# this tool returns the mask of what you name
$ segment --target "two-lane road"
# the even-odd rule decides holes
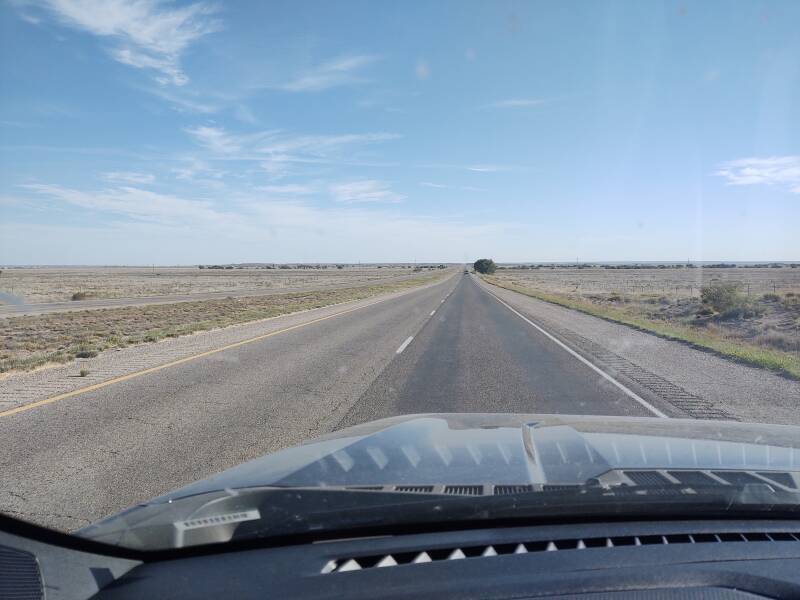
[[[69,530],[244,461],[343,426],[392,415],[422,412],[541,412],[648,416],[654,414],[629,393],[499,302],[469,276],[458,274],[443,282],[330,318],[312,320],[263,339],[0,418],[0,436],[4,444],[0,467],[0,511]]]

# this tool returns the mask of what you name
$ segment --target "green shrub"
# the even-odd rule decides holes
[[[762,296],[762,301],[769,302],[776,302],[780,301],[780,297],[778,294],[772,293],[767,293]]]
[[[703,304],[711,307],[717,312],[721,313],[741,307],[745,305],[745,299],[740,292],[740,284],[733,282],[724,282],[718,281],[709,284],[701,288],[701,300]]]
[[[98,352],[96,348],[87,343],[82,343],[77,346],[75,353],[75,358],[91,358],[97,356]]]

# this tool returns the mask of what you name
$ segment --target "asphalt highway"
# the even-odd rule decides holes
[[[425,412],[525,412],[656,416],[658,411],[534,326],[479,285],[472,276],[459,273],[439,283],[322,320],[308,312],[308,322],[266,338],[219,352],[0,418],[3,452],[0,461],[0,511],[62,529],[75,529],[124,508],[258,456],[341,427],[392,415]]]

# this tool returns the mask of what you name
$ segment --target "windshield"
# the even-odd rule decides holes
[[[0,421],[0,513],[91,539],[146,550],[302,535],[347,535],[416,524],[488,523],[511,519],[775,516],[796,510],[800,486],[800,4],[791,0],[728,2],[663,1],[215,2],[200,0],[38,0],[0,5]]]

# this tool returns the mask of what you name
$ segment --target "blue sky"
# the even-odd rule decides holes
[[[800,260],[800,3],[792,0],[764,2],[464,2],[161,2],[153,0],[15,0],[0,5],[0,264],[181,264],[252,261],[471,261],[484,254],[501,261],[648,260]]]

